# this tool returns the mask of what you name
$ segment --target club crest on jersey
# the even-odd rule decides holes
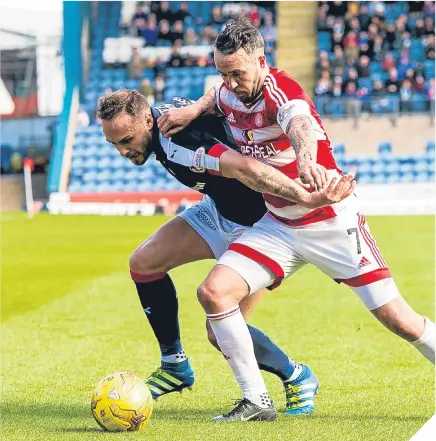
[[[195,152],[193,156],[193,166],[190,167],[190,170],[196,173],[203,173],[207,172],[205,167],[201,165],[202,161],[203,158],[206,152],[204,147],[199,147]]]
[[[243,130],[242,134],[244,138],[244,140],[249,144],[247,145],[252,145],[254,142],[254,135],[252,130],[250,129],[247,129]]]
[[[257,113],[255,119],[255,123],[257,127],[261,127],[263,124],[263,118],[261,113]]]

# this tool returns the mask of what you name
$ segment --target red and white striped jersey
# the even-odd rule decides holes
[[[256,101],[248,106],[239,101],[235,93],[223,83],[216,86],[216,102],[219,109],[226,117],[235,140],[243,155],[251,156],[278,169],[291,178],[298,179],[296,156],[286,132],[290,120],[296,115],[304,115],[309,116],[318,141],[317,162],[327,169],[332,177],[341,173],[337,166],[332,153],[330,143],[319,116],[312,101],[296,80],[284,72],[274,68],[270,68],[265,80],[262,93]],[[340,209],[346,200],[332,206],[315,210],[309,209],[272,195],[264,194],[267,210],[277,219],[291,226],[300,226],[330,218],[335,216],[335,209]]]

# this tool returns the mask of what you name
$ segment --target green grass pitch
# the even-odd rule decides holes
[[[2,441],[120,440],[205,441],[223,440],[240,441],[292,440],[297,441],[408,441],[434,412],[434,367],[408,344],[387,332],[367,311],[352,291],[333,282],[314,268],[305,268],[264,299],[250,318],[252,324],[262,329],[292,357],[311,366],[321,379],[321,386],[314,415],[290,417],[281,414],[275,423],[245,423],[217,426],[207,420],[230,407],[232,398],[240,398],[239,390],[224,359],[207,341],[204,328],[204,314],[196,299],[196,288],[212,266],[212,260],[193,264],[172,272],[180,297],[180,317],[183,341],[196,373],[196,383],[193,391],[162,398],[155,406],[151,422],[143,432],[118,434],[102,433],[90,414],[90,397],[95,384],[108,373],[130,370],[143,378],[158,366],[159,352],[128,273],[128,258],[131,251],[165,221],[165,217],[59,217],[42,214],[30,221],[21,213],[3,214],[1,226],[2,276],[1,378],[2,384]],[[434,319],[434,217],[375,217],[368,220],[404,296],[418,311]],[[265,373],[268,388],[280,412],[284,406],[284,398],[279,380]]]

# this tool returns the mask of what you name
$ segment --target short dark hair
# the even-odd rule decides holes
[[[256,49],[264,48],[264,41],[259,31],[251,22],[248,18],[240,18],[236,20],[229,20],[222,31],[218,35],[215,41],[215,48],[220,52],[226,55],[230,55],[236,52],[241,48],[245,50],[249,54],[253,53]]]
[[[110,120],[123,111],[135,118],[141,117],[144,112],[150,108],[147,98],[136,90],[121,89],[105,97],[99,98],[97,108],[97,118],[104,120]]]

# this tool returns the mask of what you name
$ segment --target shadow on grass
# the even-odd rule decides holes
[[[80,404],[74,403],[70,405],[63,403],[43,403],[37,404],[31,403],[27,404],[19,403],[3,403],[2,416],[3,421],[27,418],[34,420],[37,419],[50,418],[74,420],[75,419],[92,419],[90,407],[87,403]],[[183,408],[165,407],[157,403],[154,408],[152,417],[154,421],[175,421],[179,422],[200,421],[208,422],[211,418],[229,410],[221,407],[200,408],[198,409],[190,407]],[[431,415],[426,416],[410,415],[401,416],[391,415],[351,414],[330,414],[316,413],[312,415],[300,416],[297,420],[302,421],[316,420],[329,422],[340,421],[392,421],[397,422],[418,421],[422,423],[426,422]],[[87,428],[88,427],[64,428],[62,431],[69,432],[98,432],[102,430],[97,427]],[[279,412],[278,414],[280,423],[293,417],[288,417]]]

